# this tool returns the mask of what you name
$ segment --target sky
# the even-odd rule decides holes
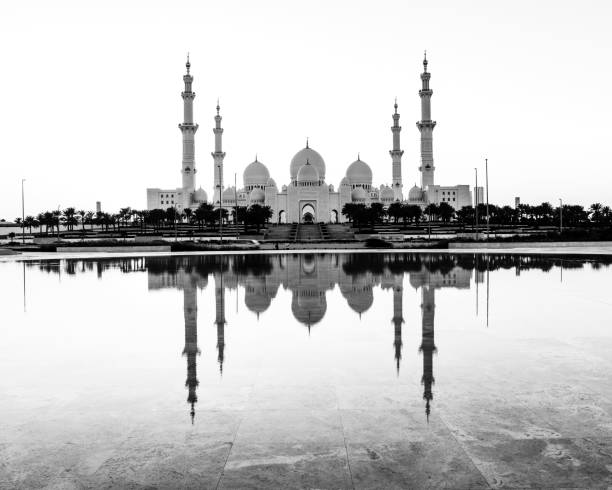
[[[21,179],[25,179],[26,215],[59,208],[94,209],[97,200],[107,212],[115,212],[121,207],[146,208],[146,187],[174,188],[180,186],[182,97],[186,52],[190,52],[195,98],[197,184],[212,195],[214,108],[219,97],[223,117],[226,184],[233,184],[235,173],[240,187],[244,168],[258,155],[279,186],[289,182],[289,163],[308,138],[327,163],[326,181],[337,187],[348,166],[359,155],[372,167],[375,185],[391,183],[392,103],[398,97],[402,133],[404,194],[418,181],[420,100],[418,96],[423,53],[427,49],[433,97],[435,181],[441,185],[474,184],[474,167],[483,181],[485,157],[489,159],[489,198],[492,203],[513,204],[516,195],[525,203],[612,203],[612,150],[608,140],[612,130],[611,2],[605,1],[331,1],[199,1],[165,2],[151,1],[55,1],[3,2],[0,7],[0,135],[0,218],[13,219],[21,214]]]

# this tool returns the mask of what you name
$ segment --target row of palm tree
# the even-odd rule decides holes
[[[394,202],[386,208],[380,203],[373,203],[368,206],[361,203],[347,203],[342,209],[342,213],[350,222],[360,226],[367,224],[381,223],[386,221],[397,223],[401,222],[405,225],[409,223],[417,224],[423,221],[448,223],[452,221],[468,225],[473,224],[476,220],[476,212],[480,223],[486,222],[487,216],[490,224],[507,225],[523,225],[534,226],[557,225],[562,217],[565,226],[612,226],[612,209],[599,203],[594,203],[587,209],[579,205],[563,205],[563,207],[553,207],[549,202],[538,205],[521,204],[516,207],[479,204],[477,208],[466,206],[456,210],[446,202],[438,204],[429,204],[423,209],[419,206],[406,203]]]
[[[119,231],[123,228],[132,228],[136,227],[144,230],[148,226],[155,228],[174,226],[181,223],[196,225],[201,229],[205,226],[216,226],[220,221],[227,222],[229,215],[226,209],[216,209],[210,204],[204,203],[194,210],[187,208],[181,212],[174,208],[146,210],[136,210],[129,207],[121,208],[118,213],[94,212],[68,207],[63,210],[46,211],[34,216],[29,215],[24,218],[16,218],[15,223],[23,229],[28,229],[31,234],[33,230],[39,229],[46,234],[58,232],[63,225],[67,231],[73,231],[80,226],[81,230],[98,228],[107,231]],[[243,223],[245,228],[249,225],[257,226],[257,230],[272,217],[271,207],[255,204],[249,207],[238,207],[236,216],[236,210],[232,210],[231,216],[234,223]]]

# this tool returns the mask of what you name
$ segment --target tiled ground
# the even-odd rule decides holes
[[[5,488],[447,488],[609,488],[612,484],[612,405],[607,398],[586,389],[578,390],[568,385],[557,385],[544,392],[523,392],[509,399],[491,394],[478,397],[470,393],[444,398],[436,403],[427,423],[421,400],[407,400],[406,393],[419,386],[399,388],[393,385],[341,387],[324,386],[313,391],[313,387],[254,385],[247,402],[238,405],[238,409],[198,410],[195,425],[185,424],[185,411],[162,408],[133,416],[90,419],[86,411],[66,411],[51,422],[34,416],[15,425],[17,413],[4,419],[0,448],[0,487]]]

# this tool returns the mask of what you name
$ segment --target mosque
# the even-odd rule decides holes
[[[432,137],[436,122],[431,119],[431,97],[433,93],[429,85],[431,75],[428,71],[428,61],[425,55],[423,62],[422,87],[419,93],[421,101],[421,119],[417,124],[421,140],[421,161],[418,169],[421,175],[421,185],[412,187],[405,198],[403,191],[401,161],[404,152],[401,148],[398,106],[396,100],[393,113],[391,162],[392,185],[373,186],[373,174],[370,166],[359,157],[349,165],[337,189],[331,184],[326,183],[326,165],[322,156],[306,142],[306,146],[295,154],[289,165],[289,183],[279,188],[264,164],[257,159],[246,166],[243,175],[243,188],[223,187],[223,165],[225,154],[222,143],[223,130],[219,104],[217,102],[214,129],[213,174],[214,188],[211,203],[217,208],[221,206],[229,211],[237,206],[246,207],[255,204],[271,207],[273,223],[316,222],[343,222],[347,219],[340,213],[346,203],[380,203],[387,208],[393,201],[418,205],[423,208],[432,203],[438,204],[445,202],[456,209],[472,204],[472,193],[469,185],[442,186],[434,183],[433,141]],[[201,204],[209,201],[207,193],[202,187],[196,188],[195,135],[198,128],[193,119],[193,77],[190,73],[191,65],[187,58],[182,96],[184,103],[184,122],[178,125],[183,137],[182,187],[173,189],[147,188],[147,206],[148,210],[173,207],[180,211],[188,208],[195,209]]]

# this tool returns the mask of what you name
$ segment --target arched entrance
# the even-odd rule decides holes
[[[306,203],[302,208],[301,213],[301,221],[304,223],[312,223],[314,222],[316,218],[316,214],[314,206],[310,203]]]
[[[334,209],[332,209],[330,215],[330,222],[333,223],[338,223],[338,211]]]
[[[286,223],[286,213],[284,210],[280,210],[278,216],[278,222],[279,224],[284,223]]]

